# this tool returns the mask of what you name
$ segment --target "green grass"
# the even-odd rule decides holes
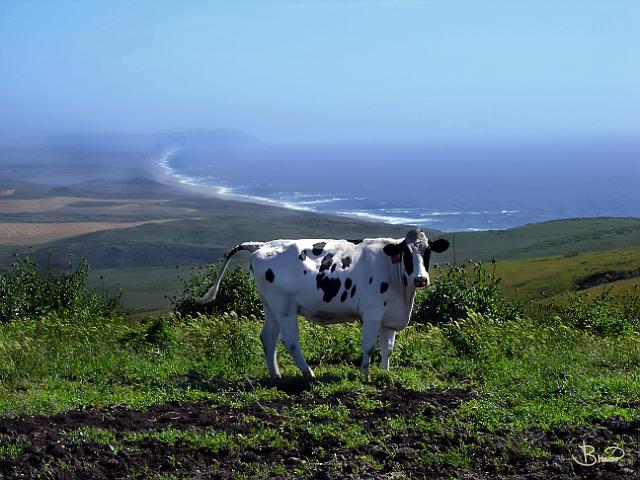
[[[468,354],[446,328],[412,327],[400,333],[392,361],[391,373],[374,370],[373,385],[362,385],[356,364],[360,353],[356,342],[348,340],[344,357],[322,356],[327,339],[358,339],[360,327],[352,324],[324,328],[302,322],[303,348],[321,380],[308,393],[319,397],[362,391],[362,409],[373,409],[365,392],[390,386],[419,390],[434,388],[472,388],[477,397],[462,404],[455,417],[473,428],[522,428],[560,424],[580,424],[617,414],[631,419],[637,413],[633,405],[640,400],[640,383],[637,373],[640,362],[640,337],[633,335],[614,337],[596,336],[565,325],[528,319],[503,323],[478,317],[463,327],[468,337],[480,347]],[[189,400],[207,399],[236,404],[281,396],[285,393],[259,381],[267,376],[259,339],[260,322],[228,315],[223,317],[204,317],[170,325],[172,341],[162,347],[145,342],[145,325],[130,325],[122,316],[79,325],[51,315],[36,322],[11,323],[0,327],[0,416],[55,412],[88,406],[126,405],[137,408],[176,399]],[[345,409],[319,407],[315,410],[290,412],[290,417],[297,420],[321,419],[329,425],[309,433],[313,435],[338,434],[351,444],[366,441],[358,430],[331,430],[345,420]],[[182,380],[187,375],[238,382],[238,390],[216,382],[186,383]],[[297,370],[282,348],[283,373],[297,383]],[[251,390],[239,388],[245,379],[256,382]]]
[[[320,327],[300,320],[303,351],[314,366],[318,381],[307,385],[282,347],[279,356],[284,378],[278,381],[268,380],[260,343],[258,321],[230,314],[222,317],[202,317],[169,322],[164,335],[152,335],[153,319],[131,321],[121,315],[77,323],[52,315],[33,321],[24,320],[0,326],[0,417],[28,414],[46,414],[90,407],[102,410],[114,405],[139,409],[176,400],[187,402],[205,401],[238,410],[237,421],[250,425],[250,432],[228,432],[209,427],[164,428],[130,431],[83,426],[60,433],[74,443],[99,443],[115,454],[134,452],[150,440],[197,450],[241,452],[249,446],[289,452],[302,437],[316,445],[361,452],[379,449],[390,458],[404,453],[392,450],[396,435],[412,435],[417,451],[412,459],[413,465],[435,465],[450,472],[462,472],[471,467],[477,448],[496,448],[490,441],[493,432],[514,439],[502,452],[516,452],[536,462],[550,454],[520,435],[532,428],[548,430],[562,426],[586,426],[613,416],[634,420],[640,416],[640,333],[617,336],[595,335],[559,320],[526,318],[505,322],[473,314],[456,326],[411,326],[399,334],[390,373],[373,368],[372,383],[363,383],[358,370],[360,325],[355,324]],[[376,409],[389,406],[376,397],[388,388],[428,392],[462,389],[471,393],[455,407],[433,414],[428,410],[379,416]],[[249,462],[238,468],[238,479],[277,474],[278,465]],[[26,443],[11,441],[0,447],[0,460],[18,461]],[[353,458],[353,472],[381,470],[384,466],[365,454]],[[320,466],[305,458],[292,467],[298,475],[310,475]],[[270,417],[268,421],[245,414],[243,409],[259,404]],[[288,401],[287,406],[275,408],[268,405],[271,400]],[[508,458],[495,457],[498,465],[508,464]],[[140,473],[150,478],[153,472]]]
[[[535,463],[543,461],[551,454],[525,436],[533,429],[548,431],[562,427],[588,427],[613,416],[628,420],[640,418],[640,319],[634,317],[637,299],[621,306],[619,298],[603,296],[591,303],[587,296],[568,298],[561,308],[529,308],[513,316],[499,316],[500,309],[483,314],[462,310],[463,316],[433,326],[412,324],[398,335],[389,373],[373,367],[371,383],[363,382],[359,372],[361,327],[356,323],[322,327],[299,319],[302,348],[319,380],[308,385],[280,344],[279,359],[284,379],[269,380],[259,337],[262,321],[233,314],[194,317],[130,316],[102,309],[88,315],[81,301],[75,310],[52,310],[45,314],[28,315],[0,325],[0,417],[52,413],[95,407],[98,411],[115,406],[139,409],[172,401],[209,403],[238,411],[237,421],[251,427],[242,433],[208,427],[164,428],[130,431],[83,426],[61,432],[72,443],[95,443],[107,446],[115,454],[134,450],[153,441],[217,453],[223,448],[233,452],[256,446],[287,452],[303,438],[315,445],[365,453],[354,458],[353,473],[377,471],[385,467],[371,451],[381,451],[390,458],[407,453],[393,451],[394,437],[408,435],[415,440],[414,465],[436,465],[450,472],[463,472],[472,467],[477,449],[495,449],[490,440],[495,434],[510,440],[495,459],[496,465],[507,465],[514,451]],[[497,262],[496,272],[505,276],[503,287],[514,296],[516,289],[509,280],[523,271],[531,285],[527,295],[536,298],[536,286],[552,280],[559,289],[569,289],[575,280],[608,269],[635,269],[640,256],[637,247],[533,261]],[[432,392],[465,391],[459,403],[442,410],[433,405],[378,415],[378,409],[390,407],[382,395],[392,389],[422,392],[426,399]],[[0,438],[0,460],[19,461],[29,441]],[[279,466],[252,462],[238,466],[237,478],[273,475]],[[309,475],[319,468],[309,456],[290,468],[298,475]],[[457,289],[475,289],[494,281],[479,277],[470,284],[460,282]],[[499,291],[478,289],[482,301],[498,300]],[[245,410],[259,405],[268,418]],[[141,476],[153,477],[153,472],[140,472]],[[138,280],[133,270],[131,284]]]
[[[13,441],[5,435],[0,434],[0,461],[7,460],[15,460],[19,458],[27,443],[26,441]]]

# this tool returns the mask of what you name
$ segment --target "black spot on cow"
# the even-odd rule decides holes
[[[318,242],[313,245],[312,253],[317,256],[320,255],[323,251],[326,245],[326,242]]]
[[[330,269],[332,265],[333,261],[333,254],[329,253],[324,257],[323,258],[320,265],[319,272],[322,272]]]
[[[370,284],[371,284],[373,280],[372,276],[371,278],[370,276],[369,283]]]
[[[404,241],[400,243],[390,243],[386,245],[383,248],[383,252],[387,255],[391,257],[399,257],[402,253],[402,246],[407,244]]]
[[[337,264],[333,263],[335,264],[332,264],[330,271],[333,273],[335,271]]]
[[[274,281],[275,276],[272,270],[270,269],[268,269],[265,274],[266,279],[271,283]]]
[[[352,280],[349,278],[348,277],[345,281],[345,289],[350,289],[352,285]]]
[[[350,297],[351,296],[353,298],[356,292],[356,285],[354,285],[351,291]]]
[[[345,291],[344,291],[341,296],[340,300],[341,302],[345,302],[347,298],[347,293],[349,292]]]
[[[404,267],[408,275],[410,275],[414,272],[413,257],[411,251],[407,245],[406,246],[406,242],[403,247],[402,255],[403,257]]]
[[[388,289],[389,286],[388,283],[384,282],[381,282],[380,287],[380,293],[385,293]]]
[[[387,301],[384,301],[384,306],[387,306]]]
[[[356,245],[360,244],[363,240],[361,239],[348,239],[347,241],[351,243]]]
[[[305,261],[306,259],[306,250],[302,250],[300,254],[299,253],[299,258],[301,261]]]
[[[405,287],[408,286],[408,282],[406,274],[403,274],[403,283]]]
[[[305,270],[304,269],[303,274],[307,274],[307,270]]]
[[[429,248],[427,248],[424,253],[423,256],[423,263],[427,272],[429,269],[430,260],[431,254],[431,249]]]
[[[253,273],[254,272],[253,267],[254,266],[250,265],[250,272]]]
[[[351,257],[346,257],[342,259],[342,268],[345,269],[349,268],[352,262]]]
[[[340,289],[341,285],[341,280],[328,277],[323,273],[319,273],[316,277],[317,288],[322,289],[324,293],[323,297],[323,301],[328,303],[336,296]]]

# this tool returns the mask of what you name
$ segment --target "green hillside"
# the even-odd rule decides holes
[[[500,262],[496,263],[496,274],[502,277],[502,288],[509,297],[530,298],[549,297],[563,292],[577,290],[602,290],[603,285],[616,285],[616,290],[622,290],[640,284],[640,246],[636,247],[614,249],[601,252],[592,252],[566,256],[558,256]]]
[[[500,260],[572,255],[585,252],[600,251],[623,247],[640,246],[640,218],[587,218],[552,221],[527,225],[513,229],[478,232],[455,233],[456,254],[459,262],[471,258],[475,260],[489,260],[493,258]],[[448,234],[444,236],[451,240],[453,235]]]
[[[81,256],[86,256],[95,267],[92,278],[103,275],[109,287],[119,282],[125,289],[124,303],[138,309],[148,309],[167,306],[164,295],[173,293],[179,284],[176,266],[180,265],[184,274],[190,265],[215,262],[234,244],[247,240],[323,236],[348,238],[366,236],[402,236],[407,227],[352,222],[348,219],[319,216],[316,222],[308,225],[309,213],[285,211],[284,219],[249,223],[244,218],[212,217],[205,220],[176,222],[172,224],[146,225],[124,231],[98,232],[46,247],[55,251],[72,251]],[[556,221],[522,227],[511,230],[455,234],[457,264],[462,264],[468,259],[488,261],[497,258],[496,273],[503,278],[503,286],[507,295],[529,298],[548,297],[561,292],[575,289],[575,282],[590,275],[614,271],[614,276],[601,279],[610,283],[617,274],[636,276],[633,272],[640,268],[640,220],[611,218]],[[433,258],[440,265],[453,262],[453,246],[446,253]],[[620,285],[634,286],[634,279],[620,278]],[[249,255],[238,255],[237,262],[245,263]],[[453,240],[451,234],[444,234],[445,239]]]

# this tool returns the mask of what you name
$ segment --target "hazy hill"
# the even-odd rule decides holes
[[[166,149],[177,147],[190,150],[205,150],[210,154],[220,150],[246,147],[258,143],[255,138],[242,132],[231,130],[185,130],[187,131],[149,134],[87,134],[52,136],[24,137],[9,139],[0,139],[0,179],[4,181],[18,181],[61,186],[93,180],[119,181],[132,177],[148,177],[156,157]]]
[[[50,149],[52,151],[68,151],[73,149],[102,151],[119,150],[152,151],[174,145],[198,148],[226,148],[242,146],[259,142],[255,137],[240,131],[228,129],[209,130],[205,129],[192,129],[183,131],[146,134],[93,133],[50,136],[32,136],[0,139],[0,149],[0,153],[12,150]]]

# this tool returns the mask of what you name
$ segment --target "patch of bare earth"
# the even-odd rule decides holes
[[[72,203],[84,199],[76,197],[53,196],[53,197],[30,199],[4,199],[0,200],[0,213],[36,213],[47,212],[64,207]]]
[[[45,198],[27,199],[16,199],[10,198],[0,199],[0,213],[6,214],[13,213],[39,213],[55,211],[59,213],[85,213],[90,212],[102,214],[113,214],[134,213],[143,214],[163,212],[167,215],[188,214],[195,212],[194,209],[178,207],[167,205],[168,199],[115,199],[80,197],[61,196],[54,196]]]
[[[164,219],[162,220],[156,220],[132,222],[68,222],[36,223],[10,222],[0,223],[0,245],[13,246],[35,245],[89,233],[105,230],[131,228],[150,223],[163,223],[174,221],[174,219]]]
[[[250,478],[379,479],[405,477],[419,479],[435,478],[562,479],[586,478],[603,479],[636,478],[640,465],[637,433],[640,422],[615,419],[599,422],[589,427],[571,428],[560,427],[551,431],[529,430],[514,436],[499,432],[469,432],[459,425],[445,431],[426,429],[410,424],[413,417],[447,419],[460,403],[472,397],[469,392],[461,390],[415,392],[390,388],[372,396],[381,406],[362,410],[355,395],[345,393],[317,399],[300,392],[278,400],[257,402],[235,407],[220,404],[175,402],[151,407],[141,412],[120,407],[75,411],[49,416],[29,416],[0,420],[0,437],[5,445],[19,446],[18,452],[0,459],[0,478],[33,478],[44,475],[48,478],[141,478],[150,475],[172,475],[180,478],[229,479],[244,475]],[[296,407],[312,408],[321,404],[349,409],[349,423],[357,422],[374,440],[351,448],[332,436],[317,440],[304,431],[290,429],[284,411]],[[264,441],[256,441],[241,448],[223,445],[216,449],[183,441],[167,442],[144,435],[130,442],[131,432],[205,429],[238,438],[250,436],[262,428],[276,430],[288,442],[285,446]],[[580,467],[570,456],[579,454],[575,444],[587,439],[599,452],[614,440],[625,447],[625,462],[598,463],[588,467]],[[83,427],[91,427],[111,432],[117,446],[107,442],[81,441],[68,433]],[[468,464],[456,466],[434,460],[433,454],[445,453],[462,445],[468,445]],[[404,417],[409,423],[389,434],[388,422],[397,417]],[[525,444],[544,455],[533,454],[519,446]]]

